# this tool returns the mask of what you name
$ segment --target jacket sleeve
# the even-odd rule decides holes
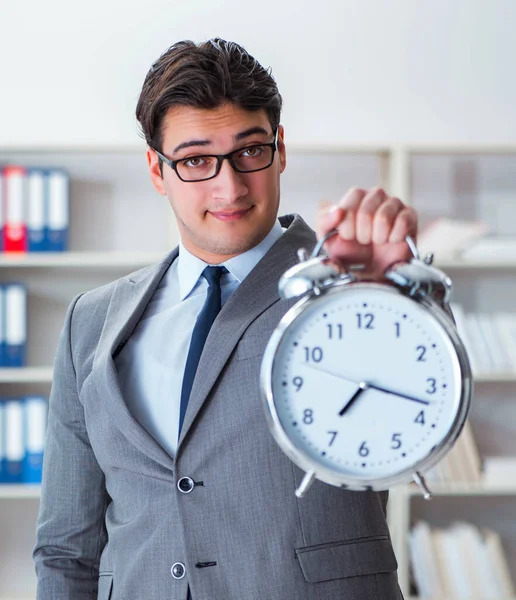
[[[49,402],[48,420],[44,454],[42,488],[33,556],[37,578],[37,600],[97,600],[99,560],[107,539],[104,519],[109,497],[106,491],[104,475],[97,462],[91,447],[85,425],[84,412],[78,394],[75,369],[72,356],[72,316],[79,297],[69,307],[63,329],[61,333],[54,365],[54,377]]]

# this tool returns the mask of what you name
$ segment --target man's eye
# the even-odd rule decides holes
[[[183,163],[185,166],[194,168],[196,167],[203,166],[206,162],[204,158],[200,157],[192,157],[192,158],[185,160]]]
[[[264,152],[264,148],[261,146],[254,146],[244,150],[241,155],[244,157],[249,157],[254,158],[260,156]]]

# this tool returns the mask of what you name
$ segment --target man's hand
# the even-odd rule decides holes
[[[319,239],[332,230],[337,228],[339,233],[325,242],[325,249],[332,261],[341,267],[346,268],[353,264],[365,264],[365,269],[362,273],[362,277],[381,280],[386,269],[395,262],[409,260],[412,254],[405,240],[406,235],[410,235],[416,242],[417,234],[417,215],[414,209],[407,207],[399,198],[388,196],[382,188],[367,190],[352,187],[336,206],[321,206],[317,216],[317,235]]]

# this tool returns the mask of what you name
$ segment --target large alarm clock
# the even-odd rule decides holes
[[[318,243],[310,258],[302,248],[299,252],[300,262],[285,273],[279,281],[280,296],[285,299],[300,298],[283,317],[268,342],[261,365],[261,387],[268,422],[275,440],[290,459],[307,473],[295,494],[301,498],[315,479],[350,490],[385,490],[394,485],[414,480],[422,489],[426,499],[432,496],[423,474],[439,462],[456,441],[467,418],[473,389],[471,370],[466,351],[457,332],[449,305],[452,283],[445,273],[431,265],[433,257],[429,254],[422,260],[412,238],[405,238],[414,256],[410,261],[393,264],[385,274],[385,283],[361,280],[353,270],[343,272],[319,254],[328,235]]]

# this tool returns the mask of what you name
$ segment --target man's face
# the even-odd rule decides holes
[[[147,156],[151,179],[158,192],[167,196],[176,217],[182,241],[186,249],[206,262],[217,264],[248,250],[262,241],[272,228],[278,214],[280,190],[280,176],[286,165],[286,157],[282,126],[278,126],[278,145],[273,164],[268,168],[257,172],[241,173],[235,172],[227,159],[223,161],[219,174],[213,179],[197,182],[183,182],[167,164],[163,164],[163,178],[160,173],[157,154],[149,148]],[[224,154],[253,145],[273,142],[274,138],[267,114],[264,110],[249,112],[228,103],[215,109],[199,109],[188,107],[176,107],[169,110],[162,125],[163,137],[162,154],[172,161],[205,154]]]

